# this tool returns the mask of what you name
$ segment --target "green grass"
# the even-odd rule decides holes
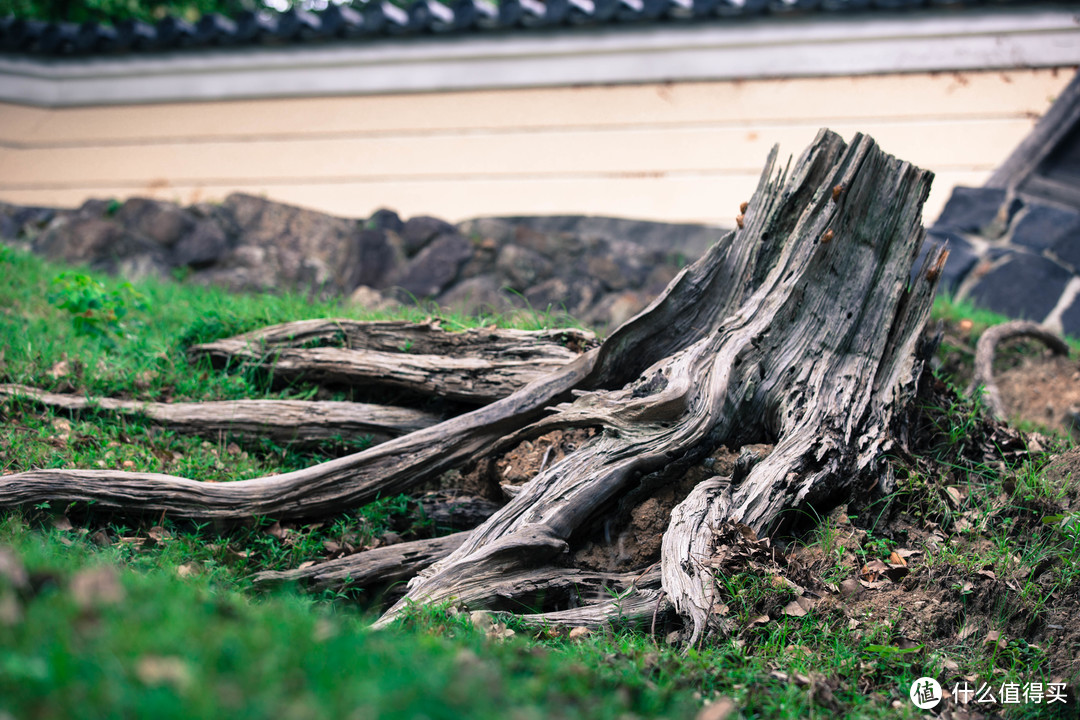
[[[799,565],[731,568],[718,579],[732,633],[687,650],[640,630],[610,630],[571,640],[564,631],[510,625],[516,634],[505,642],[487,636],[459,607],[414,608],[389,631],[368,630],[382,599],[378,593],[341,589],[308,594],[290,586],[271,591],[254,588],[251,575],[324,559],[340,546],[369,547],[391,532],[408,540],[446,532],[427,521],[409,496],[389,497],[317,523],[277,523],[270,517],[232,525],[122,516],[86,507],[39,506],[0,514],[0,718],[109,717],[458,718],[694,718],[708,699],[731,697],[742,718],[915,718],[906,690],[915,678],[956,672],[1022,680],[1051,679],[1056,647],[1027,642],[1024,629],[1056,617],[1058,598],[1075,596],[1080,566],[1077,527],[1053,514],[1063,495],[1043,479],[1039,460],[1009,468],[982,455],[987,446],[975,405],[960,396],[942,408],[927,408],[933,442],[918,450],[925,463],[900,470],[897,492],[841,515],[813,519],[811,532],[786,541],[815,558],[813,576],[838,585],[871,560],[887,560],[893,551],[916,547],[925,553],[911,562],[918,587],[890,595],[864,594],[861,605],[819,603],[802,618],[783,614],[797,592],[770,574],[796,575]],[[0,382],[21,382],[43,388],[156,400],[311,397],[317,390],[302,383],[276,387],[267,377],[238,368],[224,373],[186,359],[186,346],[280,322],[321,316],[423,320],[437,312],[420,306],[382,315],[298,295],[237,295],[171,281],[139,282],[127,294],[117,280],[87,272],[79,287],[125,302],[125,312],[92,332],[76,323],[51,281],[67,269],[0,246]],[[296,469],[357,449],[337,444],[314,449],[185,437],[118,414],[62,416],[23,400],[0,401],[0,474],[44,467],[105,467],[167,473],[222,482]],[[962,642],[928,636],[910,643],[912,603],[932,591],[962,607],[966,622],[979,623],[979,638]],[[451,329],[498,324],[535,328],[562,324],[565,318],[528,312],[514,317],[438,315]],[[931,548],[910,528],[939,528],[950,542]],[[985,592],[987,568],[1016,586]],[[956,304],[938,304],[935,314],[956,320],[968,311]],[[976,640],[996,627],[1007,640],[993,648]],[[11,557],[29,573],[25,585],[12,570]],[[1020,568],[1051,568],[1025,580]],[[1029,706],[1012,715],[1034,717]]]

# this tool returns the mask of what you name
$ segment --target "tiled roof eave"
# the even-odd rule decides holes
[[[720,20],[615,27],[607,25],[458,34],[450,33],[273,46],[217,46],[194,52],[178,50],[64,59],[0,53],[0,100],[47,106],[427,91],[559,85],[881,73],[1075,65],[1080,61],[1080,32],[1072,9],[1063,7],[1029,8],[988,8],[957,13],[934,11],[843,16],[820,14],[750,19],[735,23]]]

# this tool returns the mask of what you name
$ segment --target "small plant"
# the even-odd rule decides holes
[[[122,205],[122,203],[117,198],[113,198],[108,201],[105,209],[105,213],[107,217],[112,217],[118,212]]]
[[[62,272],[52,280],[52,291],[49,296],[50,303],[71,315],[74,328],[77,334],[111,339],[113,335],[123,335],[122,319],[128,314],[130,307],[143,308],[145,303],[144,297],[129,283],[123,283],[115,290],[110,291],[100,282],[84,274],[71,272]]]

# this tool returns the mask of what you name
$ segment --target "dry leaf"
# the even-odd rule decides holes
[[[177,567],[176,573],[180,577],[186,577],[193,576],[197,571],[197,566],[193,563],[186,563]]]
[[[8,548],[0,547],[0,579],[5,581],[16,589],[26,589],[29,585],[29,578],[24,566],[19,556],[12,550]]]
[[[51,367],[47,374],[54,379],[58,379],[70,375],[70,364],[65,360],[60,360]]]
[[[56,516],[51,519],[51,523],[54,528],[61,531],[73,531],[73,525],[70,520],[70,519],[63,515]]]
[[[11,627],[19,623],[23,617],[22,607],[14,591],[0,591],[0,626],[4,626]]]
[[[992,630],[988,632],[983,641],[983,645],[996,646],[1000,647],[1005,644],[1000,637],[1000,631]]]
[[[125,592],[120,582],[118,572],[113,568],[104,566],[80,571],[72,577],[69,588],[72,598],[79,607],[85,609],[98,605],[110,605],[119,603],[125,598]]]
[[[592,632],[586,627],[582,626],[578,626],[571,629],[568,634],[568,638],[572,640],[584,637],[590,634]]]
[[[891,564],[895,565],[908,566],[905,558],[900,555],[895,551],[890,553],[889,560]]]
[[[802,617],[807,614],[807,610],[802,607],[798,601],[793,601],[788,603],[783,610],[783,614],[792,617]]]
[[[169,686],[178,691],[183,691],[190,687],[193,681],[192,673],[189,666],[183,659],[173,656],[156,656],[148,655],[138,659],[135,666],[135,674],[142,683],[149,686]]]
[[[736,707],[734,702],[731,698],[725,697],[721,697],[703,706],[695,717],[695,720],[725,720],[732,714]]]

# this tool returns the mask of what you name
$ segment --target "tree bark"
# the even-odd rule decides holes
[[[917,347],[946,255],[935,250],[912,284],[908,278],[924,238],[919,215],[933,176],[882,152],[871,138],[857,134],[850,144],[824,130],[789,172],[774,172],[775,149],[735,231],[720,239],[700,260],[684,270],[651,306],[619,328],[601,345],[490,405],[346,458],[285,475],[214,485],[166,476],[83,470],[40,470],[0,479],[0,506],[54,499],[92,500],[106,507],[203,517],[236,517],[253,514],[287,517],[320,515],[408,489],[446,470],[507,450],[523,440],[564,428],[597,428],[594,437],[529,480],[505,506],[472,532],[451,553],[415,575],[406,594],[376,624],[387,625],[411,602],[455,601],[515,611],[531,603],[552,618],[576,609],[575,587],[599,588],[591,617],[610,617],[617,607],[600,595],[607,586],[623,608],[659,603],[656,585],[574,565],[573,551],[613,518],[682,480],[690,468],[723,445],[733,450],[754,442],[772,444],[770,454],[738,463],[729,474],[704,479],[674,506],[660,551],[657,581],[674,608],[692,623],[692,641],[716,625],[717,585],[708,565],[715,530],[725,521],[738,521],[761,533],[775,529],[798,510],[837,502],[860,484],[881,478],[883,458],[899,434],[921,367]]]

